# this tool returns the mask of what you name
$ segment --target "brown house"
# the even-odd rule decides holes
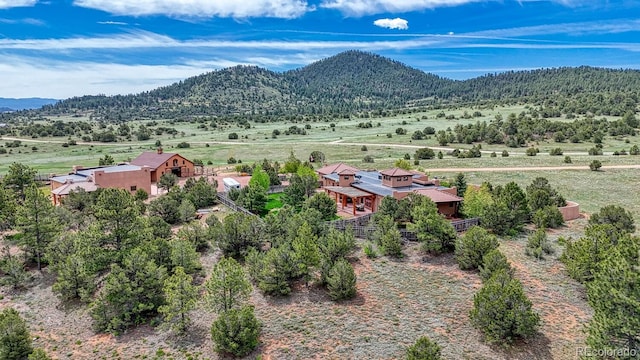
[[[150,169],[148,167],[144,167],[126,164],[112,166],[89,168],[83,168],[79,166],[74,166],[73,172],[67,175],[55,176],[50,178],[52,200],[55,205],[59,205],[62,199],[71,192],[83,190],[87,192],[91,192],[95,191],[99,188],[119,188],[134,193],[138,190],[143,190],[150,194],[151,192]]]
[[[195,175],[195,168],[193,162],[176,153],[164,153],[162,148],[158,148],[157,152],[144,152],[130,162],[132,165],[143,166],[148,166],[150,169],[150,178],[152,183],[158,181],[162,174],[168,173],[172,173],[180,177],[189,177]]]
[[[355,217],[357,210],[375,212],[384,197],[389,196],[399,200],[412,193],[419,194],[428,197],[435,202],[440,213],[448,217],[453,217],[457,216],[462,198],[456,196],[456,189],[440,186],[438,180],[430,180],[427,175],[417,172],[412,172],[397,168],[380,171],[362,171],[344,164],[340,164],[329,165],[317,170],[321,179],[322,187],[327,194],[334,199],[344,209],[351,206]]]

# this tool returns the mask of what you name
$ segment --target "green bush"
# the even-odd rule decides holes
[[[533,147],[529,148],[527,148],[526,153],[527,156],[536,156],[539,151],[537,148]]]
[[[371,259],[377,258],[378,255],[373,244],[369,242],[368,242],[364,245],[363,249],[364,255]]]
[[[507,150],[503,150],[501,156],[504,157],[508,157],[509,155],[508,151]]]
[[[572,160],[570,156],[566,155],[564,159],[564,163],[571,164],[572,162]]]
[[[559,156],[563,155],[563,151],[562,149],[558,147],[559,148],[555,148],[551,150],[550,150],[549,154],[552,156]]]
[[[532,219],[534,224],[539,228],[557,228],[564,224],[564,220],[558,208],[553,205],[551,205],[535,211]]]
[[[356,294],[356,276],[352,266],[348,261],[342,258],[337,260],[331,269],[327,281],[327,286],[331,299],[335,301],[353,298]]]
[[[460,268],[464,270],[475,269],[479,268],[481,266],[484,255],[498,247],[499,243],[496,237],[483,228],[478,226],[475,226],[470,229],[461,237],[456,240],[455,251],[456,260]]]
[[[508,275],[512,276],[514,271],[507,259],[505,255],[497,249],[494,249],[484,255],[482,260],[482,264],[479,268],[480,272],[479,275],[483,282],[485,282],[490,279],[493,274],[499,271],[505,271]]]
[[[591,171],[599,171],[602,166],[602,163],[598,160],[594,160],[590,163],[589,167]]]
[[[407,348],[406,357],[407,360],[437,360],[441,359],[441,351],[440,346],[436,343],[432,341],[426,336],[422,336],[411,346]]]
[[[494,273],[492,277],[485,282],[483,286],[474,297],[474,306],[470,313],[470,318],[473,324],[484,333],[487,341],[492,343],[500,342],[505,343],[511,343],[518,338],[529,337],[535,333],[540,321],[539,315],[532,310],[532,304],[524,292],[522,284],[503,270]]]
[[[21,360],[26,358],[33,351],[32,346],[32,340],[26,323],[15,309],[11,308],[5,308],[0,314],[0,359],[9,360]]]
[[[545,254],[551,254],[555,252],[550,242],[547,237],[546,232],[544,228],[539,228],[535,233],[528,237],[527,245],[525,251],[526,255],[534,257],[538,259],[543,259]]]
[[[182,142],[178,144],[175,146],[178,148],[190,148],[190,144],[187,142]]]
[[[211,334],[214,345],[215,351],[222,354],[228,353],[238,357],[244,356],[252,352],[257,346],[259,342],[260,326],[261,326],[254,313],[254,308],[250,306],[246,306],[240,309],[232,309],[221,313],[214,322],[211,329]]]

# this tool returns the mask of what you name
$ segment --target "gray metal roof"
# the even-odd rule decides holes
[[[423,185],[414,183],[410,186],[400,187],[393,188],[382,184],[381,174],[376,171],[359,171],[356,175],[356,181],[350,185],[356,188],[382,196],[391,196],[394,191],[401,192],[411,192],[414,190],[436,188],[435,186]]]
[[[75,183],[88,181],[87,177],[74,174],[69,174],[71,175],[64,175],[52,177],[51,176],[50,180],[53,181],[60,183],[64,183],[68,181]]]
[[[78,170],[76,173],[85,176],[92,176],[95,171],[103,171],[106,173],[127,172],[128,171],[137,171],[141,170],[141,166],[133,165],[126,164],[124,165],[119,165],[104,167],[85,169]]]

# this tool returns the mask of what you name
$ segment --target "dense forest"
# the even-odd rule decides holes
[[[62,114],[90,114],[96,120],[115,121],[203,116],[239,115],[257,120],[272,121],[293,115],[322,116],[359,115],[388,110],[415,107],[441,107],[450,105],[481,104],[488,106],[512,103],[526,103],[544,108],[543,115],[555,116],[565,114],[621,115],[630,110],[635,111],[638,102],[640,85],[640,71],[607,69],[589,67],[544,69],[491,74],[464,81],[456,81],[429,74],[384,57],[359,51],[348,51],[295,70],[279,73],[252,66],[236,66],[189,78],[174,84],[138,94],[110,96],[103,95],[75,97],[41,109],[0,115],[0,119],[24,115],[32,117]]]

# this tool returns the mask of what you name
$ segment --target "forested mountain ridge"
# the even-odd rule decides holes
[[[347,51],[298,69],[280,73],[253,66],[236,66],[192,77],[171,85],[134,95],[100,96],[87,96],[71,98],[35,111],[40,115],[91,113],[94,118],[112,121],[145,118],[168,118],[186,116],[207,116],[248,115],[272,120],[282,116],[305,114],[348,114],[383,109],[398,109],[412,104],[431,105],[445,103],[484,103],[525,102],[546,107],[549,113],[587,113],[620,115],[627,111],[636,109],[640,95],[640,71],[595,68],[586,66],[574,68],[567,67],[491,74],[463,81],[456,81],[423,72],[382,56],[359,51]]]

